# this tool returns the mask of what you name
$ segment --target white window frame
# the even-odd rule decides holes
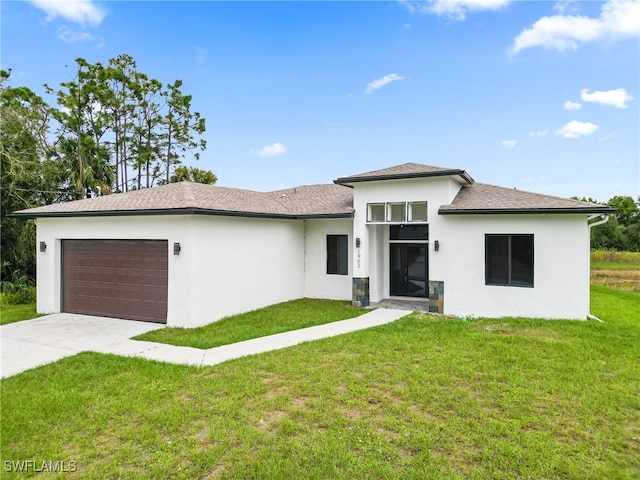
[[[408,206],[407,210],[408,216],[408,222],[415,222],[426,223],[428,220],[428,205],[426,201],[422,201],[418,202],[414,201],[415,202],[408,202]],[[419,206],[424,206],[424,215],[419,218],[415,218],[414,211],[414,206]]]
[[[387,210],[386,223],[405,223],[406,221],[407,207],[406,202],[388,202],[387,205]],[[395,219],[394,215],[397,209],[401,209],[401,214],[399,219]]]
[[[384,223],[386,219],[386,207],[385,203],[367,203],[367,223]],[[374,208],[379,208],[382,210],[376,213],[381,213],[381,219],[373,219]]]
[[[366,223],[377,224],[392,224],[415,223],[428,223],[428,201],[405,201],[403,202],[373,202],[365,204],[367,208],[366,215]],[[420,215],[417,219],[414,214],[414,206],[424,207],[424,215]],[[401,209],[401,215],[398,215],[398,209]],[[383,218],[380,218],[382,213]],[[397,216],[395,219],[394,214]]]

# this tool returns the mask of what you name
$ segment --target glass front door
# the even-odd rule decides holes
[[[428,282],[427,244],[390,244],[390,257],[391,261],[390,270],[390,296],[428,297],[428,292],[427,288]]]

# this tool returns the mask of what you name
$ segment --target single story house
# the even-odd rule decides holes
[[[328,185],[308,185],[267,193],[186,182],[23,210],[13,215],[37,220],[37,310],[41,313],[68,312],[160,322],[173,326],[196,327],[234,314],[301,297],[349,300],[363,306],[395,297],[428,303],[429,311],[458,316],[511,316],[584,319],[589,315],[589,257],[590,227],[612,211],[605,206],[478,183],[464,170],[410,163],[341,178]]]

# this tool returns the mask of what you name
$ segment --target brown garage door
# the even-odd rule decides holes
[[[148,240],[63,240],[62,299],[64,312],[84,314],[163,323],[167,322],[168,272],[168,242]]]

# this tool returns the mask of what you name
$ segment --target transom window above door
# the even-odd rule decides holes
[[[389,239],[392,241],[401,241],[405,240],[420,241],[428,241],[429,237],[429,224],[407,224],[405,225],[391,225],[389,228]]]
[[[411,202],[401,202],[367,203],[367,223],[402,223],[419,222],[423,223],[427,222],[428,211],[426,201],[413,201]]]

